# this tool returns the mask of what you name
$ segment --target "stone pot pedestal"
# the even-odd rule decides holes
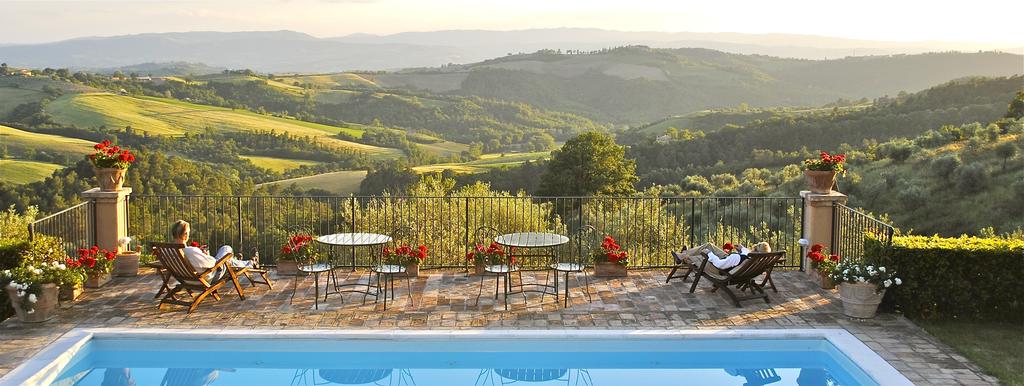
[[[627,266],[616,263],[608,262],[596,262],[594,268],[594,277],[627,277],[628,274]]]
[[[119,277],[129,277],[138,276],[140,264],[140,254],[136,252],[130,252],[128,253],[118,254],[114,262],[113,275]]]
[[[94,168],[94,173],[101,191],[110,192],[118,191],[122,188],[124,181],[124,177],[126,173],[127,169],[109,168]]]
[[[837,173],[834,171],[823,171],[805,170],[804,172],[807,179],[810,191],[814,193],[818,193],[827,194],[832,192],[832,188],[835,183]]]
[[[17,290],[11,287],[5,288],[16,314],[20,321],[27,323],[37,323],[49,320],[56,316],[58,305],[58,289],[56,285],[52,283],[46,283],[41,285],[40,293],[37,296],[37,301],[32,304],[32,313],[27,312],[22,305],[22,298],[17,295]]]
[[[865,319],[873,318],[876,314],[879,306],[885,294],[885,290],[876,293],[878,286],[872,283],[841,283],[839,286],[840,297],[842,301],[844,314],[849,317]]]
[[[87,288],[100,288],[107,284],[111,279],[112,275],[109,273],[89,273],[83,286]]]

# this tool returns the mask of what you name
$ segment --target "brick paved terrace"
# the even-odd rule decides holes
[[[409,304],[404,282],[396,282],[396,300],[384,312],[382,303],[374,304],[371,298],[362,306],[362,294],[332,295],[314,311],[312,277],[301,280],[293,303],[289,301],[293,286],[290,277],[276,277],[274,289],[246,287],[247,300],[241,301],[232,289],[219,301],[209,299],[193,314],[187,315],[183,306],[159,306],[154,297],[160,278],[150,270],[135,278],[118,278],[103,288],[89,291],[75,303],[64,303],[57,318],[41,324],[23,324],[12,318],[0,324],[0,375],[5,374],[72,327],[115,327],[245,329],[728,329],[843,328],[855,335],[915,383],[927,385],[990,385],[998,382],[900,315],[882,314],[871,320],[854,320],[843,316],[837,292],[822,290],[801,271],[775,272],[778,293],[769,293],[773,302],[747,301],[742,308],[735,308],[722,293],[710,293],[710,285],[702,282],[694,294],[687,293],[692,281],[664,283],[667,270],[633,270],[627,279],[592,279],[593,303],[588,303],[581,288],[573,288],[573,303],[563,309],[550,295],[544,299],[538,294],[512,296],[510,310],[505,312],[502,302],[493,298],[494,282],[489,277],[484,286],[484,295],[476,305],[479,279],[457,270],[425,271],[413,281],[413,304]],[[350,283],[367,278],[365,272],[338,271],[342,281]],[[543,280],[542,273],[526,273],[524,281]]]

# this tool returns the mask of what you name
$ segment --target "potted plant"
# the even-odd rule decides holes
[[[135,160],[135,155],[128,150],[112,144],[109,140],[105,140],[94,145],[95,151],[88,156],[94,168],[95,175],[101,191],[116,191],[120,190],[124,182],[124,177],[127,169]]]
[[[140,252],[130,250],[129,245],[132,240],[130,237],[124,237],[119,240],[118,254],[117,254],[115,259],[113,272],[114,276],[123,277],[127,277],[138,276],[141,254]]]
[[[419,245],[415,250],[407,245],[403,245],[393,250],[386,247],[383,250],[384,264],[405,266],[407,277],[418,277],[420,263],[428,256],[428,248],[424,245]]]
[[[805,173],[812,193],[830,193],[835,183],[837,174],[841,173],[846,174],[845,162],[846,156],[842,154],[832,155],[826,152],[822,151],[817,159],[808,159],[804,161]]]
[[[627,267],[629,262],[628,257],[628,253],[622,249],[615,239],[610,236],[606,236],[600,245],[601,251],[593,255],[595,266],[595,276],[600,277],[624,277],[628,275]]]
[[[102,249],[100,249],[97,245],[87,249],[83,248],[78,250],[78,261],[86,273],[87,277],[84,284],[86,288],[100,288],[109,282],[111,278],[111,271],[113,267],[116,253]]]
[[[66,270],[65,264],[57,262],[37,263],[27,263],[12,270],[0,271],[0,287],[4,288],[18,317],[23,322],[36,323],[45,321],[55,317],[58,305],[58,285],[61,273]]]
[[[64,251],[63,242],[59,238],[42,235],[37,235],[19,254],[20,261],[40,266],[56,262],[63,265],[60,271],[53,274],[54,283],[58,285],[60,300],[75,301],[82,293],[82,284],[84,280],[84,272],[77,263],[77,260],[70,259]]]
[[[65,262],[66,271],[60,275],[58,297],[60,301],[75,301],[84,293],[83,284],[86,278],[86,274],[81,264],[77,259],[67,258]]]
[[[474,248],[466,256],[467,260],[473,262],[475,274],[479,275],[484,273],[485,266],[492,265],[515,265],[515,257],[505,251],[503,246],[497,243],[493,242],[487,248],[482,244],[475,244]]]
[[[870,318],[874,317],[887,289],[893,286],[902,284],[901,279],[897,277],[895,272],[884,267],[853,261],[842,261],[832,270],[831,279],[838,284],[845,315],[856,318]]]
[[[840,256],[833,254],[828,254],[822,244],[815,244],[810,247],[810,251],[805,255],[809,258],[811,266],[818,272],[822,289],[834,289],[835,285],[830,276],[840,260]]]
[[[281,252],[277,260],[277,274],[283,276],[293,276],[301,274],[298,269],[299,264],[307,264],[313,262],[318,255],[316,250],[313,246],[313,236],[301,233],[290,236],[288,242],[281,248]]]

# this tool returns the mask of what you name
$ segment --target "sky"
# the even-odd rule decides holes
[[[1020,15],[1024,13],[1024,2],[1017,0],[928,1],[910,0],[868,0],[846,1],[798,0],[713,0],[699,1],[677,0],[519,0],[512,1],[470,0],[158,0],[115,1],[99,0],[57,1],[44,0],[25,1],[0,0],[0,43],[39,43],[88,36],[104,36],[155,32],[293,30],[321,37],[343,36],[353,33],[389,34],[398,32],[461,29],[506,30],[561,27],[585,27],[629,31],[787,33],[889,41],[947,41],[984,43],[1014,46],[1024,45]]]

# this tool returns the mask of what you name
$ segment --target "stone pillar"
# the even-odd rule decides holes
[[[804,200],[804,206],[803,239],[808,240],[809,245],[820,244],[831,250],[832,235],[833,203],[845,204],[848,200],[846,195],[836,191],[829,193],[813,193],[809,191],[801,191],[800,195]],[[805,271],[817,278],[818,274],[816,270],[812,268],[809,260],[806,256],[806,248],[800,252]]]
[[[120,252],[118,240],[123,237],[127,236],[127,197],[132,192],[132,188],[126,187],[116,191],[102,191],[98,188],[91,189],[82,193],[83,198],[92,202],[94,209],[94,228],[96,240],[96,245],[103,249]]]

